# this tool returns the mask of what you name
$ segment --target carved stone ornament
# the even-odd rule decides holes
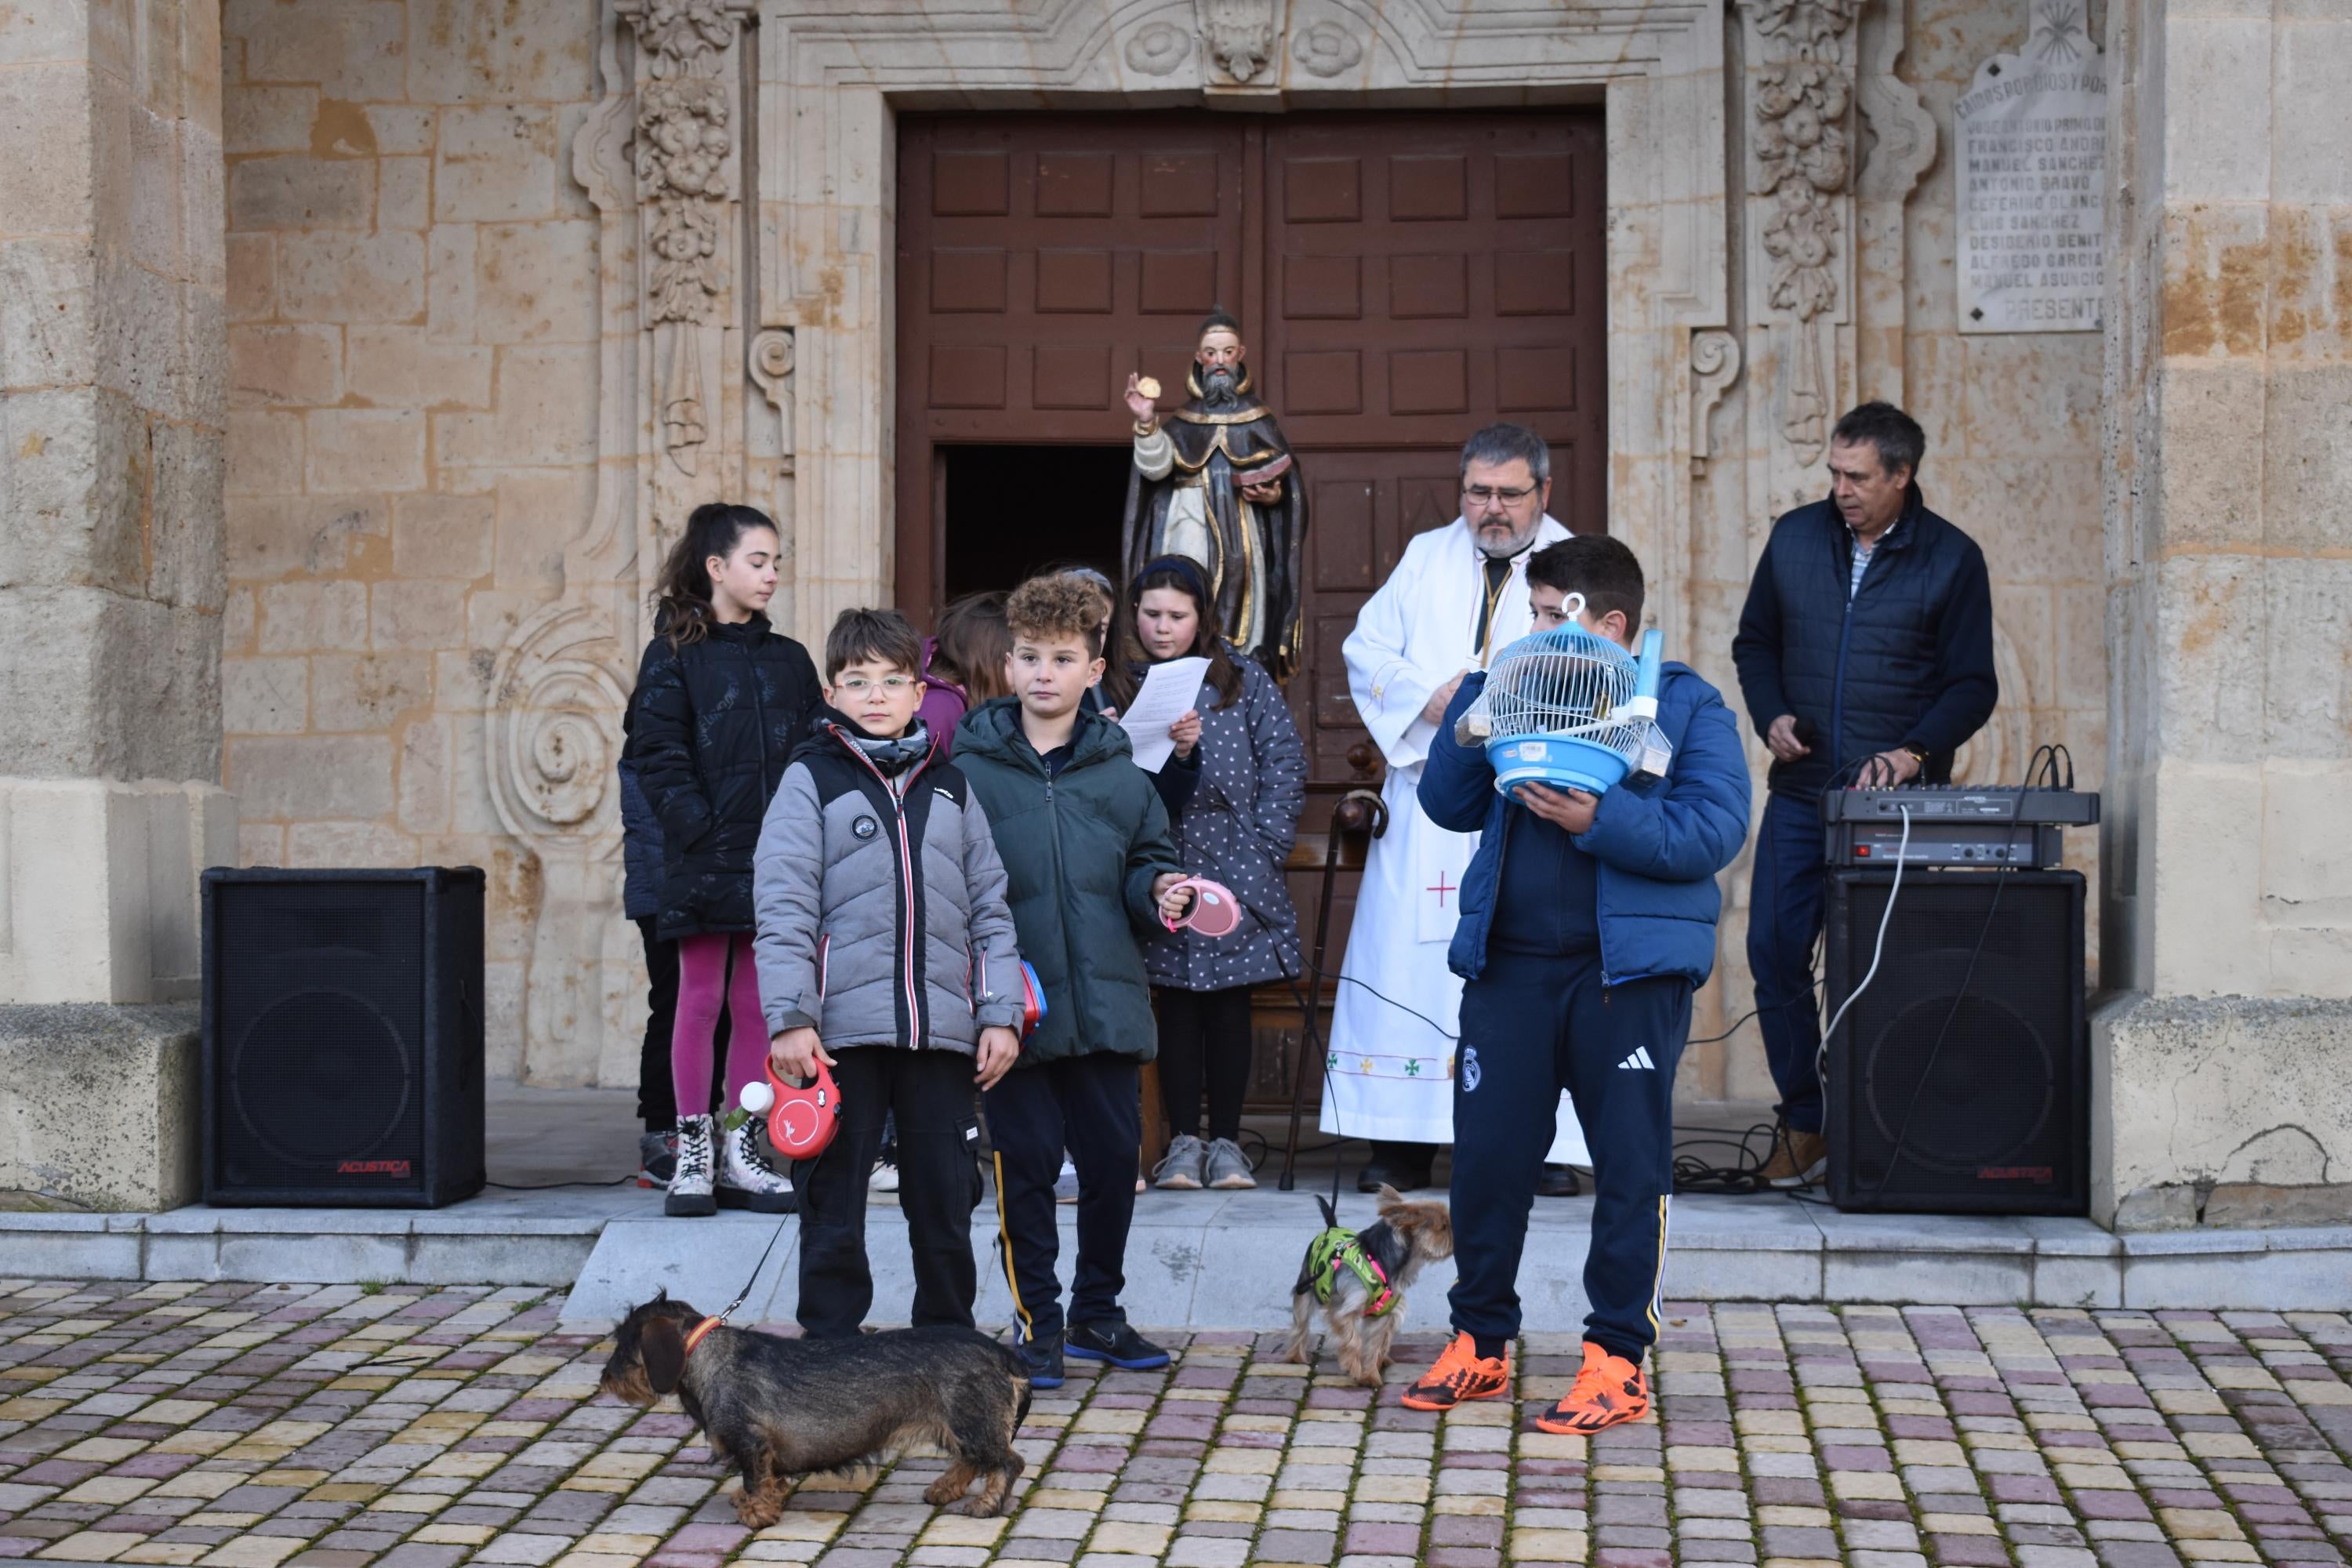
[[[1276,57],[1279,42],[1282,0],[1196,0],[1202,30],[1211,58],[1219,69],[1236,82],[1247,84],[1258,76]]]
[[[1126,42],[1123,55],[1128,67],[1140,74],[1157,77],[1172,74],[1192,52],[1192,37],[1189,32],[1165,20],[1156,20],[1138,29]]]
[[[1292,55],[1301,68],[1312,75],[1328,79],[1355,68],[1362,62],[1364,47],[1353,33],[1329,19],[1321,19],[1301,31],[1292,45]]]
[[[1868,198],[1899,203],[1906,200],[1936,158],[1938,142],[1937,124],[1917,89],[1896,74],[1896,65],[1905,47],[1908,5],[1891,5],[1881,20],[1877,47],[1860,72],[1858,88],[1859,108],[1874,139],[1857,180],[1860,194]]]
[[[1757,0],[1749,8],[1768,49],[1754,87],[1754,191],[1773,200],[1759,237],[1771,266],[1766,300],[1794,323],[1794,348],[1781,423],[1782,435],[1809,464],[1825,447],[1831,394],[1814,321],[1840,305],[1840,197],[1852,179],[1852,158],[1847,126],[1853,94],[1844,58],[1844,40],[1861,0]]]
[[[633,28],[644,58],[636,99],[633,150],[646,257],[646,326],[698,325],[711,321],[730,284],[720,236],[728,204],[734,130],[731,97],[722,67],[739,27],[740,0],[620,0],[615,10]],[[664,446],[684,473],[696,473],[696,449],[709,438],[709,426],[700,353],[690,334],[672,331],[659,352],[657,405]]]
[[[529,844],[568,839],[605,856],[617,848],[616,817],[608,802],[613,768],[620,749],[619,718],[626,700],[627,674],[612,663],[618,652],[609,617],[595,606],[559,601],[531,618],[502,650],[493,674],[488,769],[494,805],[507,831]]]
[[[793,379],[796,354],[794,333],[791,328],[769,328],[752,336],[747,353],[747,371],[780,419],[780,472],[788,475],[794,471],[795,441]]]
[[[1738,341],[1733,333],[1720,329],[1704,329],[1692,333],[1690,349],[1691,380],[1690,469],[1695,478],[1703,476],[1713,453],[1709,422],[1713,411],[1739,374],[1742,359]]]

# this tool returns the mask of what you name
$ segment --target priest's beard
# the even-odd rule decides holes
[[[1540,524],[1540,513],[1521,531],[1511,531],[1507,519],[1491,516],[1473,525],[1477,548],[1484,555],[1496,560],[1507,559],[1518,553],[1531,542]]]
[[[1243,405],[1239,391],[1240,376],[1236,367],[1218,366],[1202,371],[1199,378],[1202,388],[1201,404],[1206,413],[1226,413],[1237,411]]]

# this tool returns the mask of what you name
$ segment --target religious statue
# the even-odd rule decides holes
[[[1192,399],[1160,418],[1157,382],[1130,374],[1125,398],[1134,417],[1134,457],[1123,531],[1125,566],[1130,578],[1153,558],[1174,553],[1202,564],[1223,632],[1232,643],[1285,679],[1300,666],[1301,556],[1307,523],[1306,491],[1272,411],[1254,395],[1238,322],[1221,310],[1202,321],[1189,384]]]

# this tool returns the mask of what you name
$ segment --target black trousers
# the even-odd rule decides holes
[[[1602,988],[1599,952],[1543,957],[1489,948],[1485,971],[1465,987],[1461,1011],[1461,1047],[1454,1084],[1454,1145],[1451,1198],[1458,1280],[1448,1296],[1456,1330],[1507,1341],[1520,1331],[1520,1302],[1516,1288],[1538,1176],[1554,1134],[1559,1091],[1568,1089],[1592,1157],[1595,1200],[1583,1284],[1590,1306],[1585,1338],[1638,1363],[1658,1335],[1657,1297],[1664,1262],[1672,1179],[1672,1097],[1675,1074],[1690,1024],[1692,986],[1679,977],[1640,980]]]
[[[634,921],[641,934],[649,982],[647,994],[648,1016],[642,1043],[637,1089],[637,1112],[646,1131],[668,1132],[676,1127],[677,1109],[673,1084],[671,1047],[678,990],[679,964],[677,942],[657,937],[656,917],[642,917]]]
[[[977,1281],[970,1226],[981,1193],[973,1058],[955,1051],[867,1046],[837,1050],[834,1076],[841,1096],[842,1125],[818,1159],[799,1163],[793,1174],[800,1196],[799,1321],[809,1339],[855,1339],[874,1302],[865,1230],[869,1179],[887,1119],[895,1113],[901,1174],[899,1195],[912,1252],[915,1289],[909,1321],[914,1325],[972,1326]]]
[[[1080,1191],[1076,1210],[1077,1251],[1066,1321],[1083,1324],[1118,1321],[1125,1250],[1133,1212],[1140,1137],[1139,1064],[1130,1057],[1096,1053],[1016,1068],[983,1096],[998,1183],[1000,1245],[1024,1340],[1049,1340],[1066,1326],[1056,1271],[1058,1236],[1054,1189],[1066,1148],[1076,1168]],[[902,1161],[902,1193],[911,1178]]]
[[[1251,1061],[1251,987],[1240,986],[1203,993],[1155,986],[1153,994],[1159,1041],[1158,1067],[1164,1107],[1173,1133],[1199,1135],[1204,1080],[1207,1093],[1209,1137],[1238,1140]]]

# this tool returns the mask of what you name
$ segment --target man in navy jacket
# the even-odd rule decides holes
[[[1583,1282],[1589,1301],[1582,1368],[1568,1394],[1537,1421],[1546,1431],[1586,1433],[1642,1415],[1650,1404],[1643,1361],[1655,1341],[1672,1182],[1672,1091],[1696,989],[1712,971],[1721,899],[1716,878],[1737,857],[1748,827],[1749,781],[1734,720],[1713,687],[1685,667],[1664,666],[1656,720],[1674,751],[1664,777],[1623,782],[1599,796],[1524,784],[1504,797],[1484,748],[1459,744],[1454,727],[1486,681],[1483,673],[1466,675],[1437,730],[1417,792],[1421,807],[1443,828],[1482,835],[1465,879],[1448,965],[1465,979],[1454,1088],[1453,1220],[1458,1279],[1448,1299],[1455,1337],[1435,1365],[1402,1397],[1411,1407],[1440,1411],[1468,1399],[1507,1396],[1521,1307],[1515,1285],[1537,1184],[1563,1088],[1569,1091],[1593,1162],[1596,1197]],[[1527,569],[1538,631],[1575,619],[1586,631],[1630,648],[1640,623],[1644,590],[1638,561],[1622,542],[1593,534],[1564,540],[1536,553]]]
[[[1747,706],[1773,758],[1753,869],[1748,943],[1759,1021],[1780,1099],[1774,1150],[1763,1173],[1777,1186],[1795,1186],[1819,1178],[1828,1158],[1819,1070],[1820,1014],[1811,952],[1822,926],[1823,835],[1819,799],[1829,787],[1949,782],[1955,752],[1989,719],[1998,697],[1989,581],[1981,549],[1960,530],[1926,508],[1916,478],[1926,443],[1921,427],[1898,408],[1878,401],[1853,408],[1834,427],[1829,454],[1832,496],[1779,518],[1756,570],[1732,651]]]

